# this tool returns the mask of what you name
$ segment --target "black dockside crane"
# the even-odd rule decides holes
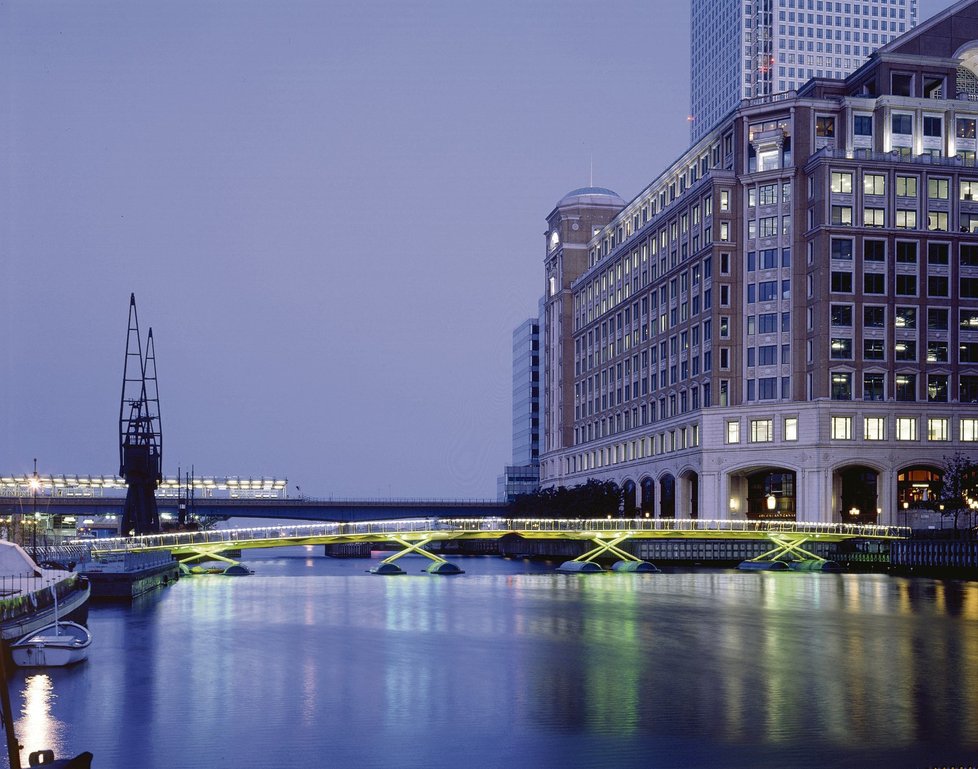
[[[162,480],[162,432],[160,416],[155,354],[152,327],[148,332],[144,355],[138,324],[135,297],[131,294],[119,424],[120,475],[128,485],[120,533],[125,536],[159,532],[161,526],[154,492]]]

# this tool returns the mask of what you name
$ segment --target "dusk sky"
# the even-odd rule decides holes
[[[0,381],[0,474],[30,472],[35,456],[41,473],[115,474],[118,470],[117,432],[129,295],[135,291],[143,333],[154,327],[164,434],[164,472],[194,465],[198,475],[285,476],[308,496],[494,497],[495,479],[511,456],[511,332],[535,311],[542,291],[545,217],[564,193],[587,184],[591,160],[595,183],[630,199],[688,145],[689,3],[640,1],[295,0],[16,0],[0,3],[0,232],[3,363]],[[920,0],[921,20],[951,4],[949,0]]]

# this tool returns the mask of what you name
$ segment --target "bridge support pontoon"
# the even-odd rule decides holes
[[[737,568],[744,570],[784,570],[788,569],[798,571],[840,571],[839,565],[801,547],[812,538],[804,535],[793,536],[782,533],[770,533],[769,538],[775,547],[754,558],[742,562]]]
[[[659,571],[655,566],[618,547],[623,542],[631,538],[632,534],[627,532],[614,534],[610,540],[606,540],[600,535],[590,538],[595,547],[574,559],[563,563],[557,568],[557,572],[568,573],[596,573],[604,570],[596,563],[596,559],[607,554],[616,556],[620,559],[611,568],[617,572],[650,573]]]
[[[408,553],[417,553],[434,561],[424,570],[430,574],[440,574],[444,575],[465,573],[458,566],[435,554],[425,549],[425,546],[437,538],[428,535],[413,542],[395,535],[388,535],[387,539],[401,545],[404,549],[387,558],[368,570],[371,573],[383,575],[397,575],[406,573],[394,562]]]

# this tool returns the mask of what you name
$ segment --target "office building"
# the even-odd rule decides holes
[[[963,0],[872,54],[868,62],[844,80],[814,78],[788,98],[747,100],[627,203],[609,190],[577,190],[558,202],[546,221],[542,485],[574,485],[592,478],[617,481],[625,490],[625,512],[658,516],[901,523],[906,511],[933,503],[946,456],[978,451],[978,169],[976,165],[978,0]]]
[[[864,2],[832,2],[828,0],[691,0],[691,140],[697,142],[744,99],[772,96],[794,90],[812,78],[843,78],[864,64],[873,51],[915,26],[917,14],[917,0],[868,0]]]
[[[497,498],[501,501],[511,500],[521,494],[531,493],[539,489],[540,391],[540,316],[528,319],[513,331],[513,380],[512,465],[507,466],[497,482]]]

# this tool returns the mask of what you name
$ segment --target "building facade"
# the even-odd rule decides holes
[[[683,517],[901,523],[911,510],[933,504],[945,456],[978,451],[978,168],[976,164],[977,104],[972,89],[978,67],[978,0],[962,1],[872,55],[868,63],[844,80],[814,79],[789,98],[747,100],[627,204],[613,193],[571,193],[549,214],[545,257],[544,434],[541,474],[543,486],[574,485],[592,478],[617,481],[625,490],[625,513]]]
[[[497,481],[497,500],[502,501],[511,500],[521,494],[531,493],[539,489],[540,433],[540,317],[534,317],[526,320],[513,331],[513,338],[512,465],[506,466],[504,473]]]
[[[917,0],[867,0],[863,2],[832,2],[828,0],[691,0],[691,138],[695,143],[738,105],[740,101],[795,90],[812,78],[843,78],[864,64],[873,51],[916,25]]]

